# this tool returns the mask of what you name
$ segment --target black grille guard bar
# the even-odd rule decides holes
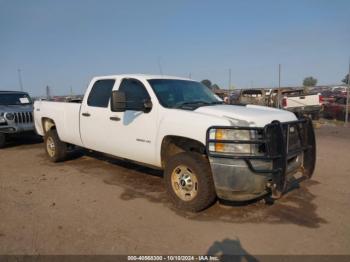
[[[206,149],[208,157],[213,158],[223,158],[244,160],[251,171],[258,174],[272,174],[272,178],[277,190],[282,191],[284,190],[286,182],[286,175],[288,160],[302,153],[303,153],[303,162],[302,171],[304,176],[311,177],[314,171],[315,166],[316,154],[315,135],[311,119],[307,118],[303,118],[295,121],[287,122],[282,123],[278,121],[274,121],[262,128],[258,127],[221,126],[212,126],[207,130],[206,139]],[[218,153],[210,151],[209,147],[211,143],[218,143],[263,145],[265,149],[263,155],[261,155],[226,153]],[[222,140],[210,139],[210,129],[221,129],[244,130],[260,132],[262,135],[262,139],[246,140]],[[289,151],[289,133],[290,127],[295,127],[298,135],[299,144],[298,148]],[[256,169],[250,160],[259,160],[272,161],[272,169]]]

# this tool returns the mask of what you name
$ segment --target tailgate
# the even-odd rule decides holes
[[[319,94],[317,94],[315,95],[296,96],[291,96],[283,98],[286,99],[286,106],[283,107],[285,108],[306,107],[309,106],[319,106],[320,104],[319,98]]]

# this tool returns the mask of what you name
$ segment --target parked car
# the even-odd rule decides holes
[[[239,103],[246,104],[251,104],[265,106],[270,106],[269,101],[270,97],[267,89],[242,89],[239,98]]]
[[[10,135],[19,134],[30,131],[32,132],[34,131],[33,116],[33,105],[32,101],[30,97],[27,93],[23,92],[7,91],[0,91],[0,148],[4,147],[7,139]]]
[[[340,120],[344,121],[345,120],[346,108],[346,101],[347,97],[345,96],[339,96],[341,97],[336,97],[334,102],[333,103],[329,103],[324,106],[324,110],[323,115],[325,118],[328,118]],[[350,113],[350,106],[348,106],[349,111]],[[348,119],[350,120],[350,118],[348,115]]]
[[[227,200],[243,201],[257,198],[270,193],[277,199],[286,190],[287,178],[299,171],[308,179],[313,174],[315,163],[315,140],[313,127],[310,119],[298,119],[292,112],[254,105],[227,105],[204,85],[190,79],[162,76],[134,75],[114,75],[93,78],[81,103],[73,103],[42,101],[35,102],[34,107],[35,124],[38,134],[44,137],[45,150],[49,159],[54,162],[63,161],[67,156],[67,145],[75,145],[164,170],[164,178],[168,193],[173,202],[178,208],[193,211],[200,211],[211,205],[217,197]]]
[[[325,105],[329,103],[333,103],[335,100],[337,96],[333,91],[329,90],[325,90],[321,92],[322,100],[322,104]]]
[[[347,86],[337,86],[332,88],[331,87],[331,91],[340,95],[345,95],[347,92]]]

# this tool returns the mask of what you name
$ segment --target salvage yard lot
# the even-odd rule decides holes
[[[106,157],[96,153],[76,154],[67,162],[56,164],[49,162],[45,155],[42,143],[14,144],[0,151],[0,254],[193,254],[222,253],[279,254],[350,254],[350,211],[349,207],[350,193],[350,129],[332,126],[321,126],[317,131],[317,168],[312,180],[296,184],[283,198],[271,205],[257,202],[241,206],[217,204],[198,214],[184,213],[174,209],[167,198],[161,177],[161,172]]]

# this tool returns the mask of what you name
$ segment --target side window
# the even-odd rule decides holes
[[[132,110],[138,110],[143,109],[143,106],[144,102],[150,99],[150,97],[146,89],[142,83],[138,80],[134,79],[124,79],[120,85],[119,90],[125,92],[126,99],[127,103],[126,105],[127,109]]]
[[[114,86],[115,80],[111,79],[107,79],[103,80],[99,80],[95,82],[90,92],[87,102],[88,106],[97,107],[101,107],[105,108],[109,106],[108,105],[111,95],[113,86]]]

